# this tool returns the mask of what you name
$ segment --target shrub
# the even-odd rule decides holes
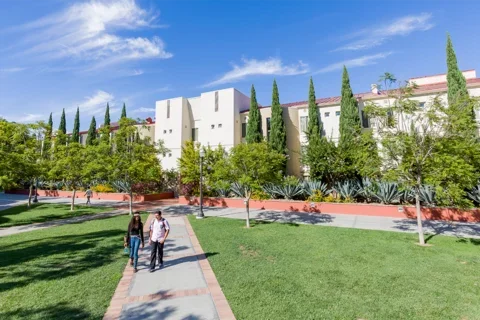
[[[392,204],[400,202],[400,195],[401,195],[397,184],[396,183],[384,182],[380,182],[379,184],[378,182],[378,187],[377,191],[375,195],[379,202],[383,204]]]
[[[323,202],[335,203],[340,201],[339,200],[339,199],[334,196],[333,194],[329,194],[329,195],[323,198]]]
[[[323,192],[319,190],[314,190],[312,194],[308,197],[307,201],[310,202],[323,202],[325,198]]]
[[[474,202],[477,206],[480,205],[480,182],[478,185],[473,188],[470,192],[467,192],[467,194],[468,198]]]
[[[182,183],[181,186],[180,191],[182,195],[187,196],[192,196],[198,192],[196,192],[198,189],[198,184],[194,182],[191,182],[187,183]]]
[[[266,185],[262,186],[262,190],[272,199],[276,199],[278,196],[275,189],[276,187],[276,185],[272,183],[267,183]]]
[[[115,192],[115,191],[112,186],[111,186],[107,184],[101,184],[91,187],[92,191],[99,193],[111,193]]]
[[[378,186],[376,182],[371,180],[368,178],[363,178],[360,183],[359,186],[358,192],[358,196],[368,203],[369,203],[373,202],[376,198],[376,194],[378,189]]]
[[[327,184],[320,181],[304,181],[302,185],[303,190],[305,196],[309,197],[311,196],[317,191],[321,192],[323,196],[325,196],[331,193],[331,191],[328,187]]]
[[[298,184],[296,185],[292,185],[286,184],[288,185],[284,185],[276,186],[274,188],[274,192],[278,195],[288,200],[291,200],[296,197],[303,194],[303,190],[302,186]]]
[[[428,185],[423,185],[420,189],[419,195],[420,201],[422,205],[430,207],[434,207],[436,202],[435,199],[436,194],[434,188]]]
[[[343,200],[349,199],[349,201],[350,201],[356,198],[358,194],[359,190],[359,186],[357,185],[359,184],[354,181],[349,180],[342,182],[337,182],[335,185],[334,189],[339,196]]]

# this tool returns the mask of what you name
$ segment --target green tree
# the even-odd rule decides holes
[[[356,146],[357,150],[354,154],[354,159],[356,166],[357,173],[362,177],[367,177],[373,179],[378,178],[380,175],[381,159],[379,155],[378,146],[376,141],[371,130],[369,130],[362,133],[360,137],[358,145]]]
[[[63,109],[62,112],[59,128],[59,132],[60,131],[64,134],[68,133],[67,132],[66,126],[66,122],[65,109]]]
[[[117,131],[113,140],[115,152],[112,157],[112,168],[111,179],[117,182],[117,187],[121,187],[123,191],[129,194],[129,198],[130,214],[133,214],[132,208],[133,202],[133,186],[138,183],[156,181],[161,177],[161,168],[158,156],[167,152],[162,143],[153,143],[149,144],[135,143],[134,139],[136,130],[137,121],[127,118],[121,118],[119,125],[119,130]]]
[[[104,126],[110,126],[111,123],[110,118],[109,103],[107,103],[107,105],[104,118]]]
[[[77,107],[77,109],[74,122],[74,126],[71,138],[72,138],[72,142],[79,142],[80,138],[80,133],[79,135],[80,129],[80,122],[79,107]]]
[[[280,103],[278,88],[275,79],[273,83],[272,101],[271,112],[272,112],[271,117],[269,144],[270,148],[274,150],[279,153],[286,155],[287,149],[286,130],[285,123],[283,117],[283,110]]]
[[[48,120],[48,129],[46,135],[46,139],[50,140],[52,138],[53,128],[53,123],[52,114],[51,112]]]
[[[245,199],[246,211],[246,226],[250,228],[249,202],[254,192],[261,190],[261,186],[269,182],[277,182],[281,180],[285,156],[271,149],[265,141],[260,143],[239,144],[232,149],[228,158],[223,160],[223,162],[219,169],[221,175],[227,177],[234,177],[235,182],[231,189],[236,195]]]
[[[462,99],[468,97],[468,92],[466,84],[466,80],[458,66],[456,55],[453,46],[450,36],[451,35],[447,35],[446,55],[447,57],[447,75],[448,97],[448,101],[449,105],[454,105],[457,99]],[[474,116],[474,113],[471,114]]]
[[[96,120],[94,116],[92,116],[92,118],[89,129],[87,135],[86,144],[89,145],[93,145],[96,143],[97,137],[96,124]]]
[[[250,104],[250,108],[248,116],[247,128],[246,137],[246,143],[257,143],[263,141],[262,124],[262,120],[261,115],[256,98],[255,90],[253,84],[251,88]]]
[[[55,180],[62,179],[73,191],[71,206],[71,211],[75,210],[75,204],[76,192],[86,178],[90,175],[88,163],[85,162],[85,148],[77,142],[72,142],[67,145],[61,145],[57,146],[55,152],[53,153],[52,166],[49,173],[50,177]]]
[[[126,106],[124,102],[121,114],[121,118],[125,118],[127,117],[126,110]]]
[[[322,134],[323,127],[320,121],[320,115],[318,107],[316,103],[316,98],[314,86],[312,77],[310,79],[309,93],[308,108],[308,115],[309,117],[308,122],[307,137],[311,138],[313,135],[317,136],[321,136]]]
[[[423,184],[427,183],[437,187],[437,191],[443,192],[453,197],[458,197],[459,188],[449,189],[452,185],[449,181],[455,180],[454,184],[464,189],[470,189],[478,179],[474,165],[468,155],[480,154],[474,135],[467,136],[465,131],[456,131],[449,130],[456,120],[448,114],[451,109],[443,104],[438,97],[425,110],[421,109],[416,101],[410,99],[413,93],[414,87],[406,85],[398,88],[390,97],[394,102],[387,107],[382,107],[370,102],[365,109],[369,116],[377,121],[377,126],[382,145],[381,151],[385,178],[397,181],[406,186],[410,187],[414,190],[419,240],[420,244],[425,244],[423,232],[420,194]],[[455,154],[451,154],[451,150],[445,150],[445,145],[455,144]],[[455,174],[454,178],[449,174]]]

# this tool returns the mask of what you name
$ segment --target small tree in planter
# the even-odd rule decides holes
[[[74,211],[76,192],[81,185],[83,180],[90,175],[90,170],[89,165],[85,160],[85,149],[81,144],[74,142],[65,146],[61,145],[56,146],[56,149],[52,159],[52,166],[49,173],[52,179],[56,179],[61,178],[73,191],[71,205],[71,210]]]
[[[119,130],[116,133],[113,140],[114,144],[113,148],[112,165],[112,180],[115,181],[115,186],[124,192],[129,194],[129,212],[133,215],[133,193],[132,186],[138,183],[156,181],[161,175],[161,168],[158,156],[160,154],[165,154],[167,151],[161,142],[155,143],[139,143],[135,142],[136,128],[137,121],[127,118],[121,118]]]
[[[261,186],[267,183],[280,181],[283,167],[285,159],[284,155],[270,149],[266,142],[261,143],[239,144],[232,149],[228,158],[218,165],[218,174],[228,178],[236,180],[232,187],[232,192],[238,196],[244,198],[246,209],[246,227],[250,228],[249,202],[252,196],[255,191],[262,191]]]
[[[410,100],[416,85],[406,85],[397,89],[387,91],[390,103],[386,106],[379,106],[371,102],[364,110],[376,121],[381,144],[380,150],[383,160],[383,167],[386,177],[393,181],[399,181],[404,185],[413,189],[415,201],[419,240],[420,245],[425,245],[422,223],[421,202],[423,187],[425,182],[444,190],[448,193],[448,180],[452,179],[451,175],[455,174],[455,184],[460,185],[465,189],[471,188],[478,177],[475,173],[475,164],[469,155],[480,154],[479,145],[472,130],[451,130],[460,127],[458,122],[463,119],[457,116],[459,112],[469,112],[471,105],[474,101],[466,100],[461,104],[445,106],[440,98],[435,98],[424,110],[417,101]],[[387,73],[383,78],[384,82],[391,85],[395,80],[393,75]],[[455,154],[451,153],[447,146],[455,145]],[[452,172],[452,163],[455,163],[455,173]],[[458,190],[451,189],[453,197]],[[464,126],[470,125],[463,122]]]

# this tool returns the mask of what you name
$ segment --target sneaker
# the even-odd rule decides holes
[[[132,258],[130,261],[130,266],[133,266],[134,265],[133,260]]]
[[[154,272],[154,269],[150,269],[149,271],[150,273]]]
[[[134,268],[134,273],[137,273],[138,271],[138,269],[136,268]]]

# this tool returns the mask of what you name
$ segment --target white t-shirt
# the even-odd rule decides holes
[[[159,241],[159,240],[164,238],[165,236],[166,230],[170,230],[170,228],[169,224],[167,220],[163,218],[161,218],[159,222],[156,218],[154,220],[150,226],[150,230],[152,231],[152,235],[151,240],[154,242]]]

